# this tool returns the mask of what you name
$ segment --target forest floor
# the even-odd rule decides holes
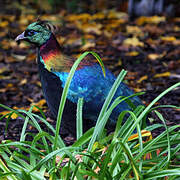
[[[176,17],[172,18],[167,18],[163,16],[145,17],[140,17],[133,20],[130,20],[127,14],[113,10],[108,10],[91,15],[87,13],[79,14],[68,14],[65,10],[55,14],[44,14],[39,19],[52,21],[56,25],[60,26],[60,30],[57,34],[58,40],[62,46],[65,54],[76,57],[85,51],[91,50],[98,53],[107,67],[116,75],[124,68],[128,71],[124,81],[136,92],[144,91],[146,93],[140,97],[146,106],[163,91],[172,85],[180,81],[180,26],[180,18]],[[42,108],[47,117],[51,117],[42,93],[36,62],[36,49],[27,43],[23,42],[19,45],[14,41],[15,37],[24,31],[27,25],[35,21],[38,16],[36,12],[29,8],[24,6],[18,6],[15,4],[13,10],[8,6],[4,8],[0,15],[0,103],[15,109],[24,109],[28,110],[31,105],[35,104]],[[6,118],[0,119],[0,140],[7,139],[17,140],[19,138],[23,123],[20,118],[12,117],[9,122],[7,133],[5,133],[6,125]],[[165,118],[167,125],[180,124],[180,109],[164,108],[159,110]],[[180,86],[162,98],[156,105],[180,105]],[[7,113],[5,109],[0,108],[1,115]],[[152,133],[156,136],[162,131],[161,130]],[[48,119],[55,125],[55,120]],[[156,122],[161,122],[156,117]],[[67,139],[68,143],[71,138]]]

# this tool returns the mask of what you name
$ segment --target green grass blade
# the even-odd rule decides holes
[[[155,171],[147,174],[145,174],[144,177],[143,175],[144,179],[148,179],[146,180],[151,179],[163,177],[176,176],[180,176],[180,168],[176,168],[178,169],[164,170]]]
[[[76,139],[78,139],[82,136],[83,132],[83,121],[82,117],[83,103],[83,98],[79,98],[77,106],[77,110],[76,119],[77,117],[76,126]]]

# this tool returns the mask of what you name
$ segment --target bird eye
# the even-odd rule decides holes
[[[33,30],[29,31],[27,33],[28,36],[32,36],[36,34],[37,32]]]

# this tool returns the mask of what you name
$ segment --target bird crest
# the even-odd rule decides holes
[[[39,25],[45,28],[54,34],[54,35],[58,33],[57,32],[60,30],[59,26],[53,24],[48,21],[44,20],[40,20],[38,16],[37,23],[37,25]]]

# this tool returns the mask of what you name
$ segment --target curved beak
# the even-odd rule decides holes
[[[27,38],[24,36],[25,32],[24,32],[22,33],[16,37],[15,41],[20,42],[21,40],[25,40]]]

